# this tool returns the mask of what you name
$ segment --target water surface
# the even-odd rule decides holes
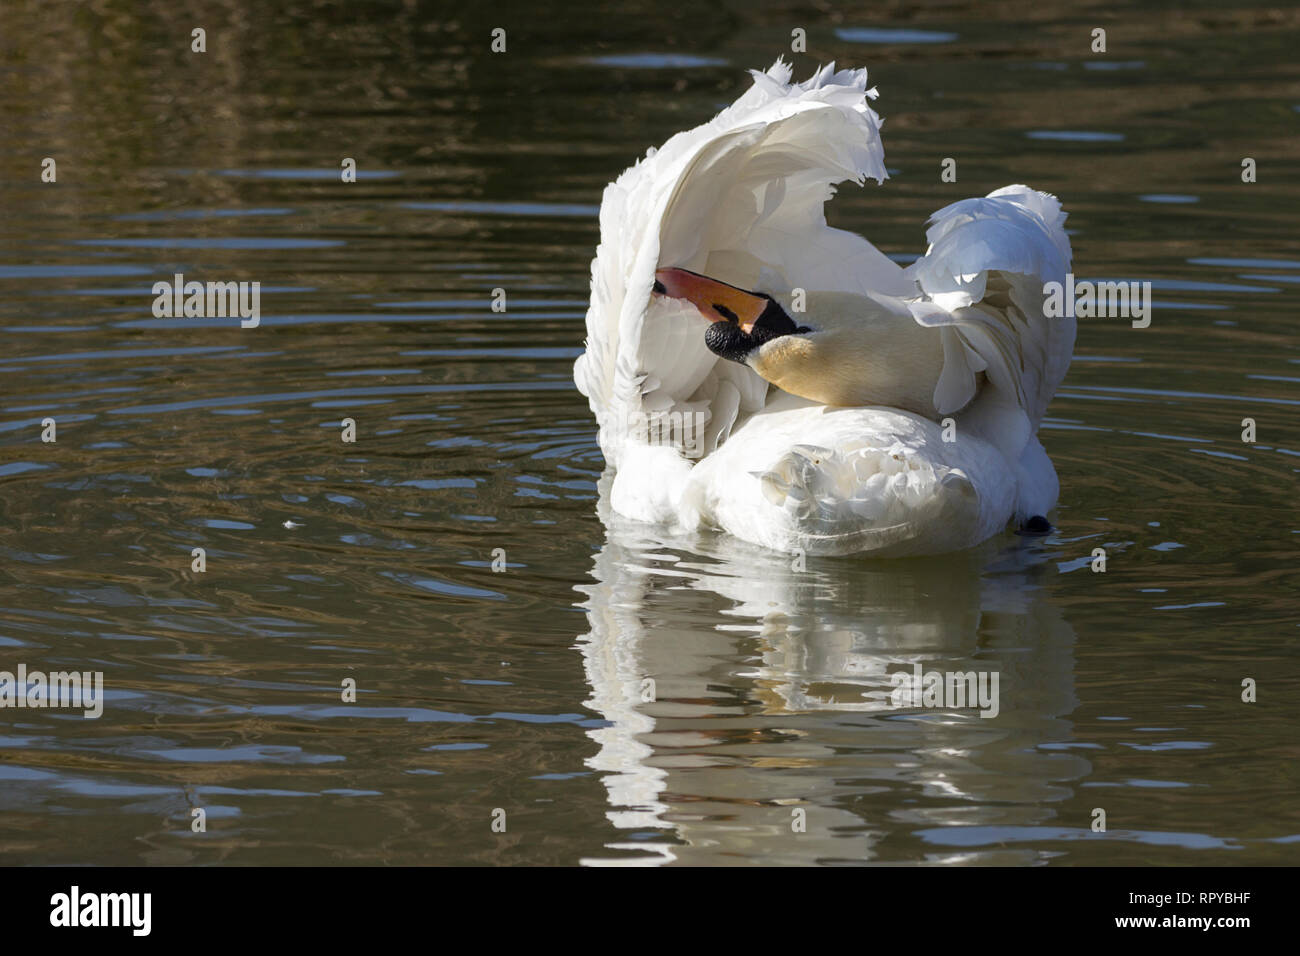
[[[6,7],[0,128],[0,668],[103,670],[108,701],[98,721],[55,710],[0,710],[0,862],[22,863],[367,864],[1272,864],[1294,862],[1300,837],[1297,516],[1300,248],[1296,232],[1300,14],[1262,5],[1033,5],[818,13],[793,1],[673,11],[640,1],[604,13],[514,5],[485,12],[447,3],[220,3],[204,16],[163,3],[19,3]],[[1008,534],[969,552],[928,560],[810,559],[805,567],[717,535],[675,540],[608,514],[593,419],[574,385],[602,187],[648,147],[711,116],[784,50],[797,26],[810,38],[797,75],[828,59],[872,70],[892,180],[842,189],[830,216],[904,262],[924,251],[925,218],[950,201],[1023,181],[1064,199],[1080,277],[1152,281],[1157,302],[1151,328],[1082,319],[1075,361],[1041,433],[1063,483],[1055,534],[1037,541]],[[924,668],[999,671],[1002,711],[890,709],[890,673]],[[151,285],[180,271],[188,278],[261,281],[262,321],[153,317]],[[208,29],[207,54],[189,52],[192,27]],[[488,50],[494,26],[508,29],[507,53]],[[1095,26],[1108,29],[1108,53],[1089,52]],[[943,158],[958,159],[958,182],[939,181]],[[39,181],[45,156],[57,158],[58,183]],[[1242,158],[1257,160],[1258,183],[1241,182]],[[357,182],[340,182],[342,158],[357,160]],[[1244,678],[1258,681],[1258,702],[1241,702]],[[57,443],[40,441],[44,418],[56,419]],[[193,548],[206,549],[207,572],[191,572]],[[342,419],[356,421],[358,441],[340,441]]]

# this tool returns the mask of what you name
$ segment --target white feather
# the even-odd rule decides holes
[[[1042,283],[1063,278],[1071,259],[1059,201],[1021,185],[949,205],[932,216],[927,254],[904,271],[860,236],[827,226],[823,208],[838,183],[886,180],[880,117],[870,107],[866,72],[822,68],[804,83],[791,83],[791,68],[780,59],[733,104],[703,125],[670,138],[606,187],[600,214],[601,240],[592,263],[586,349],[575,365],[575,380],[598,419],[602,450],[615,474],[609,502],[622,515],[684,528],[719,527],[767,547],[827,552],[927,553],[966,547],[996,533],[1012,515],[1044,514],[1056,502],[1056,475],[1034,432],[1068,365],[1074,338],[1073,320],[1044,317]],[[830,409],[778,392],[747,366],[717,358],[703,343],[707,322],[684,302],[651,295],[656,268],[677,266],[788,301],[793,288],[894,299],[899,313],[940,332],[944,359],[933,398],[940,415],[956,414],[961,441],[944,442],[939,423],[889,407]],[[694,415],[705,424],[701,443],[650,441],[644,423]],[[651,428],[660,439],[673,431]]]

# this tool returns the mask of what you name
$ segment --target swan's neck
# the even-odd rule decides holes
[[[809,334],[781,336],[751,355],[749,363],[761,376],[786,391],[824,404],[842,406],[884,406],[907,410],[938,420],[933,398],[944,360],[940,330],[921,326],[909,316],[874,309],[841,318],[832,311],[819,316],[810,308],[807,323],[816,330]]]

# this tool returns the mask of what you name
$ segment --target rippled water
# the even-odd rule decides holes
[[[819,14],[795,2],[672,11],[644,2],[599,14],[523,7],[482,13],[450,4],[219,3],[202,18],[164,3],[43,4],[22,0],[5,7],[0,202],[0,668],[103,670],[107,700],[100,720],[58,710],[0,710],[0,861],[7,863],[1294,863],[1300,827],[1297,793],[1297,515],[1300,247],[1296,232],[1299,14],[1264,6],[945,8]],[[585,401],[572,387],[602,186],[651,145],[712,115],[785,49],[795,26],[809,31],[799,75],[828,58],[873,70],[892,180],[840,193],[831,215],[903,262],[923,251],[925,217],[949,201],[1023,181],[1065,200],[1080,277],[1152,280],[1157,301],[1151,328],[1081,319],[1076,359],[1043,431],[1063,484],[1055,534],[1041,541],[1008,535],[970,552],[932,560],[809,559],[807,568],[716,535],[678,541],[611,517],[600,498],[603,462]],[[1001,672],[1001,712],[889,709],[890,673],[923,667]],[[262,321],[152,317],[152,284],[174,275],[262,282]],[[507,53],[488,52],[492,27],[508,29]],[[207,28],[207,54],[189,52],[192,27]],[[958,159],[958,183],[939,182],[942,158]],[[342,158],[357,159],[358,182],[339,182]],[[1108,53],[1088,52],[1097,26],[1108,30]],[[1242,157],[1258,161],[1258,183],[1241,182]],[[39,181],[45,156],[57,159],[57,184]],[[1108,550],[1106,573],[1089,568],[1093,547]],[[1242,679],[1258,681],[1258,702],[1242,703]],[[207,810],[207,833],[190,831],[194,807]],[[357,442],[340,441],[341,419],[356,420]],[[206,548],[207,572],[191,572],[194,547]]]

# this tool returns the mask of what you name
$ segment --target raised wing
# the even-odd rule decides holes
[[[646,435],[673,435],[677,423],[703,423],[703,440],[678,446],[689,457],[705,456],[725,440],[732,428],[763,406],[768,384],[748,368],[718,359],[704,345],[705,320],[683,303],[651,296],[656,267],[680,266],[744,288],[780,294],[793,288],[909,295],[917,288],[898,267],[862,237],[826,226],[823,207],[839,181],[885,180],[879,116],[869,108],[866,70],[836,72],[832,63],[803,83],[791,84],[791,67],[779,59],[766,73],[753,72],[754,86],[710,122],[675,136],[624,173],[605,190],[600,215],[601,241],[593,262],[586,349],[575,365],[575,380],[597,417],[606,460],[617,466],[628,442],[644,441]]]
[[[943,208],[930,217],[928,253],[905,270],[926,296],[911,306],[918,323],[944,330],[945,366],[934,398],[941,414],[963,408],[975,394],[978,374],[983,372],[1002,404],[1022,408],[1032,429],[1036,430],[1070,363],[1076,332],[1074,317],[1050,317],[1044,314],[1044,284],[1050,281],[1063,282],[1070,267],[1071,248],[1063,227],[1066,217],[1057,198],[1018,184],[994,191],[986,197],[963,200]]]

